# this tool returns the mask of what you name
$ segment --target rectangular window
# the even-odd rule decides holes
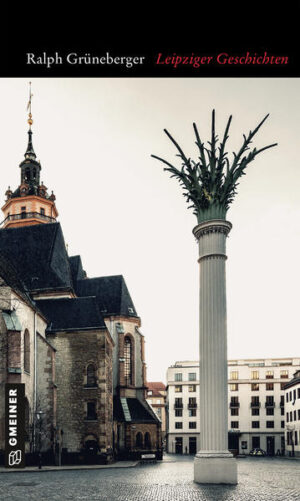
[[[266,408],[266,415],[274,415],[274,408],[270,407]]]
[[[182,429],[183,427],[183,423],[181,422],[175,422],[175,429]]]
[[[175,409],[175,417],[182,417],[182,409]]]
[[[188,407],[191,408],[196,408],[197,406],[197,404],[196,397],[189,397]]]
[[[231,421],[231,429],[238,429],[239,427],[239,422],[237,421]]]
[[[288,370],[281,370],[280,373],[280,378],[288,378]]]
[[[40,209],[40,213],[41,215],[45,215],[45,209],[41,207]]]
[[[290,401],[289,400],[289,395],[290,394],[286,393],[286,402]]]
[[[87,402],[87,415],[86,419],[89,420],[97,420],[96,407],[96,403],[94,402]]]
[[[236,383],[232,384],[230,384],[230,390],[233,391],[238,391],[238,384]]]
[[[296,389],[294,389],[293,392],[293,399],[295,402],[296,398]]]
[[[286,416],[286,421],[289,422],[289,414],[287,411]]]
[[[196,373],[188,373],[188,380],[191,381],[196,381]]]
[[[284,407],[281,407],[281,415],[285,416],[284,415]]]
[[[197,410],[195,409],[189,409],[188,412],[189,417],[196,417],[197,413]]]
[[[175,385],[175,391],[176,393],[181,392],[182,392],[182,385]]]
[[[284,428],[285,426],[285,421],[283,421],[285,420],[281,421],[281,428]]]
[[[274,396],[266,396],[266,405],[269,406],[273,406],[274,404]]]
[[[238,378],[238,371],[231,371],[230,374],[230,379],[235,380],[239,379]]]
[[[175,381],[182,381],[182,373],[175,373]]]
[[[259,391],[259,384],[257,383],[252,383],[251,386],[251,391]]]
[[[251,371],[251,378],[252,380],[259,379],[259,371]]]
[[[300,396],[300,388],[298,388],[297,391],[297,397],[299,400]]]
[[[274,377],[274,372],[272,371],[267,371],[266,374],[266,379],[273,379]]]
[[[196,422],[194,421],[190,422],[189,423],[189,429],[196,429]]]
[[[176,399],[175,397],[175,402],[174,407],[177,408],[181,408],[183,407],[182,398],[177,397]]]
[[[296,429],[295,434],[295,445],[298,445],[298,433]]]
[[[293,420],[293,414],[291,410],[289,414],[290,422],[294,421]]]
[[[266,421],[266,427],[269,428],[274,428],[274,421]]]
[[[267,391],[271,391],[274,390],[274,384],[272,383],[266,383],[266,389]]]
[[[297,419],[296,410],[294,410],[294,421],[298,420]]]
[[[259,407],[260,405],[259,396],[252,396],[251,399],[251,407],[257,407],[255,406]]]
[[[196,385],[189,385],[188,387],[188,391],[191,392],[196,392]]]
[[[231,408],[231,416],[238,416],[239,414],[239,408]]]
[[[253,409],[252,407],[252,413],[253,417],[255,414],[256,416],[260,414],[260,409],[258,407],[254,407]]]
[[[298,409],[298,420],[300,420],[300,409]]]
[[[258,421],[252,421],[252,428],[260,428],[260,422]]]

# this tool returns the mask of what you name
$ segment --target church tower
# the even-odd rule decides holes
[[[24,157],[26,158],[20,163],[21,175],[21,181],[19,187],[13,192],[9,187],[5,194],[7,199],[2,209],[4,216],[4,220],[2,224],[2,228],[16,227],[52,223],[56,221],[58,214],[55,204],[55,194],[48,195],[46,186],[40,180],[41,163],[36,160],[36,155],[33,148],[31,127],[33,123],[31,109],[31,100],[32,96],[30,87],[29,101],[28,106],[29,112],[28,125],[29,123],[28,138],[28,145]]]

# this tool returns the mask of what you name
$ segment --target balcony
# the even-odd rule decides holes
[[[55,218],[48,216],[45,215],[38,212],[23,212],[16,214],[12,214],[6,217],[0,224],[0,226],[2,226],[6,223],[10,221],[20,220],[25,219],[38,219],[49,222],[56,222]]]
[[[251,402],[250,405],[251,408],[260,408],[261,404],[260,402],[254,401],[256,402]]]
[[[265,407],[268,408],[274,408],[275,406],[275,402],[271,402],[267,401],[265,403]]]
[[[238,402],[230,402],[230,408],[238,408],[240,407],[240,403]]]

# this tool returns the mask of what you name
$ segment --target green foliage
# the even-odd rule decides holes
[[[244,141],[238,153],[233,153],[233,159],[230,165],[228,154],[225,149],[232,117],[230,116],[226,126],[223,138],[220,143],[215,131],[215,109],[212,114],[211,141],[208,141],[209,148],[201,141],[197,126],[193,124],[199,155],[197,162],[186,156],[178,144],[165,128],[164,131],[175,146],[178,152],[176,156],[180,157],[182,164],[181,169],[177,169],[174,165],[155,155],[151,155],[168,166],[164,170],[171,172],[171,177],[177,178],[184,191],[184,196],[197,217],[199,222],[210,219],[225,219],[227,211],[237,192],[238,180],[245,172],[246,167],[258,154],[267,149],[277,145],[277,142],[259,149],[254,148],[249,152],[253,138],[269,115],[264,118],[253,131],[249,132],[248,136],[243,135]]]

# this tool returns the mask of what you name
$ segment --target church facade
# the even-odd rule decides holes
[[[41,165],[36,159],[32,141],[32,117],[29,113],[28,146],[20,166],[21,178],[19,187],[14,191],[8,188],[3,209],[4,219],[0,231],[0,450],[4,451],[4,387],[7,382],[25,382],[25,405],[26,451],[34,453],[41,451],[53,456],[58,464],[77,462],[107,462],[117,459],[137,458],[150,453],[160,459],[162,450],[161,423],[146,400],[147,388],[144,337],[140,330],[141,323],[122,275],[88,278],[83,268],[81,257],[68,255],[55,203],[55,196],[40,180]]]

